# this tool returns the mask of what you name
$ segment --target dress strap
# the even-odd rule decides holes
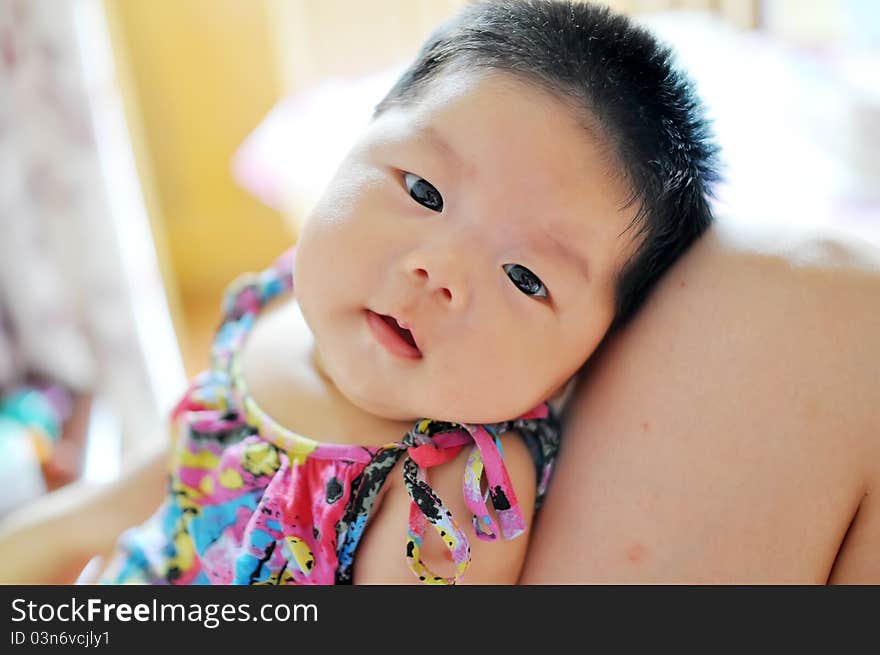
[[[225,291],[221,306],[221,310],[225,321],[237,321],[248,315],[255,315],[261,307],[279,295],[291,290],[293,286],[293,268],[296,248],[292,247],[278,256],[271,266],[259,273],[245,273],[235,278]]]

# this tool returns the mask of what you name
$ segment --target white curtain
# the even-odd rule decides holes
[[[0,336],[0,387],[11,385],[28,372],[45,376],[102,400],[118,422],[123,447],[154,436],[172,397],[182,389],[184,377],[120,107],[99,0],[0,0],[0,311],[4,320]]]

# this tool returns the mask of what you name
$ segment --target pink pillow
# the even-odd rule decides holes
[[[330,79],[304,92],[283,97],[238,148],[232,159],[232,175],[240,185],[269,206],[301,218],[318,198],[340,163],[369,121],[374,107],[384,96],[403,70],[402,66],[353,79]]]

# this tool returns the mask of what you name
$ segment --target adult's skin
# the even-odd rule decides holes
[[[719,222],[668,272],[636,319],[594,355],[571,402],[559,464],[534,532],[522,582],[531,584],[605,582],[748,583],[880,583],[880,354],[880,250],[854,242],[784,230]],[[94,552],[107,552],[120,530],[145,518],[157,506],[165,486],[166,454],[154,453],[131,473],[139,483],[93,489],[75,486],[57,493],[55,500],[19,513],[0,528],[0,582],[70,582]],[[58,535],[67,535],[59,549]]]
[[[596,353],[571,403],[560,461],[545,505],[539,515],[522,583],[880,583],[880,250],[853,241],[809,235],[789,229],[744,227],[720,221],[669,271],[635,321]]]

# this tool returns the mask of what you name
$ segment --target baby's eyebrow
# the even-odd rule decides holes
[[[427,142],[453,162],[459,168],[461,168],[463,161],[459,154],[454,150],[447,140],[436,128],[431,125],[423,125],[417,135]]]
[[[559,240],[551,230],[547,230],[543,232],[546,237],[545,241],[549,246],[552,253],[566,259],[578,269],[586,281],[590,282],[590,268],[587,260],[577,251],[568,246],[565,242]]]

